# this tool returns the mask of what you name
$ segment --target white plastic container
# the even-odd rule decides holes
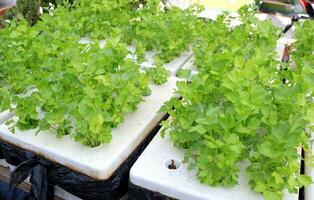
[[[4,123],[6,121],[11,117],[14,115],[10,113],[9,110],[7,110],[5,111],[0,113],[0,124]]]
[[[142,188],[173,198],[183,200],[261,200],[264,198],[260,194],[253,192],[250,188],[245,173],[246,164],[244,162],[239,165],[241,170],[239,176],[239,184],[233,188],[213,187],[201,184],[196,178],[196,170],[188,171],[187,168],[187,164],[182,163],[183,157],[183,151],[174,147],[170,140],[167,138],[161,138],[160,133],[158,133],[133,166],[130,172],[130,179],[131,183]],[[298,200],[298,194],[285,193],[283,200]],[[172,161],[173,160],[178,169],[169,169],[168,166]]]
[[[291,24],[291,18],[289,17],[278,15],[266,14],[264,13],[260,13],[256,16],[261,20],[271,20],[274,26],[275,26],[282,29],[280,30],[284,30],[284,29],[287,25]],[[293,35],[294,28],[292,27],[288,32],[287,31],[283,37],[284,38],[288,39],[292,39]]]
[[[304,188],[304,200],[313,200],[314,198],[314,185],[312,182],[312,184]],[[312,180],[314,181],[314,170],[312,166],[311,168],[305,160],[305,174],[309,176],[311,176]],[[312,143],[312,154],[314,154],[314,146]],[[314,139],[314,135],[312,132],[312,139]],[[307,156],[305,153],[305,158],[307,158]]]
[[[8,126],[3,123],[0,127],[0,137],[4,141],[24,149],[35,153],[51,161],[55,162],[86,175],[99,180],[107,180],[142,142],[159,122],[164,117],[165,113],[158,113],[158,111],[165,101],[174,96],[174,90],[177,79],[176,77],[170,77],[167,83],[159,86],[153,85],[151,95],[144,98],[145,101],[139,104],[138,108],[135,112],[127,114],[124,121],[119,127],[112,130],[113,140],[108,144],[104,144],[94,148],[89,148],[78,143],[68,136],[58,139],[55,134],[48,132],[41,132],[36,135],[36,130],[24,131],[16,130],[15,134],[11,133]]]
[[[188,51],[185,51],[178,57],[172,60],[171,62],[167,63],[164,65],[167,70],[169,70],[170,74],[172,75],[176,75],[180,69],[192,56],[192,52]],[[154,53],[152,52],[147,52],[145,56],[145,57],[147,61],[144,62],[140,65],[144,68],[149,68],[153,66],[154,66]]]
[[[183,151],[174,147],[170,140],[167,138],[161,138],[159,132],[153,140],[133,166],[130,172],[130,179],[131,183],[142,188],[173,198],[183,200],[262,200],[263,196],[251,190],[245,174],[246,163],[242,162],[239,166],[241,170],[239,177],[239,185],[233,188],[211,187],[201,184],[199,182],[196,178],[196,170],[188,171],[186,164],[182,164],[183,156]],[[279,60],[282,58],[285,45],[294,41],[283,38],[278,41],[278,44],[276,50]],[[190,69],[193,75],[197,73],[197,69],[193,65],[194,58],[193,57],[183,65],[182,69]],[[283,200],[298,200],[298,194],[292,194],[285,192]],[[171,163],[173,162],[177,165],[177,169],[173,170],[168,168],[169,163]],[[310,200],[314,199],[314,196],[308,199]]]

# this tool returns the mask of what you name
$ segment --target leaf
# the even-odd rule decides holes
[[[191,70],[187,69],[180,69],[178,73],[178,77],[180,78],[189,79],[191,76]]]
[[[282,200],[282,192],[266,192],[264,193],[265,199],[266,200]]]
[[[313,183],[313,182],[310,176],[304,175],[299,175],[297,178],[298,182],[302,185],[300,186],[307,186]]]
[[[276,157],[276,153],[272,150],[273,148],[272,144],[269,142],[266,142],[262,143],[259,147],[259,152],[265,156],[270,157],[268,158],[272,158]]]
[[[280,175],[281,174],[276,173],[278,172],[273,172],[272,175],[275,179],[275,184],[284,184],[284,180],[283,179]]]
[[[154,66],[156,67],[149,68],[147,69],[147,73],[150,78],[155,84],[160,85],[166,82],[170,74],[168,70],[164,67],[158,66]]]
[[[245,59],[244,61],[243,57],[237,56],[236,58],[235,56],[234,63],[235,67],[240,68],[244,67],[245,63]]]
[[[104,120],[102,116],[103,115],[98,114],[94,114],[96,115],[93,115],[91,119],[89,121],[89,130],[93,133],[97,133],[101,131],[103,124]]]
[[[253,129],[254,130],[260,127],[261,123],[260,119],[256,118],[250,118],[248,121],[247,127],[250,129]]]

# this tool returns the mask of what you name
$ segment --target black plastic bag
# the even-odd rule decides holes
[[[151,191],[141,187],[135,185],[130,182],[129,183],[129,189],[128,194],[129,200],[176,200],[176,199],[166,196],[157,192]]]
[[[10,185],[2,181],[0,181],[0,200],[26,200],[28,195],[27,193],[22,190],[21,190],[17,188],[13,188],[9,186]]]

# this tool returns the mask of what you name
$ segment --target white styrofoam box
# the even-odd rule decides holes
[[[263,13],[258,13],[257,16],[260,20],[271,20],[274,26],[281,28],[282,30],[282,32],[287,25],[288,25],[292,22],[290,17],[289,17],[278,15],[267,14]],[[284,34],[283,38],[291,39],[293,37],[293,33],[294,29],[292,26],[289,31]]]
[[[166,2],[166,6],[169,7],[175,7],[173,6],[183,9],[187,9],[189,7],[193,4],[193,0],[169,0],[167,1]]]
[[[6,110],[6,111],[0,113],[0,124],[4,123],[6,121],[12,117],[14,115],[8,111],[10,110]]]
[[[113,140],[108,144],[104,144],[94,148],[90,148],[82,145],[74,141],[69,135],[58,139],[55,134],[48,132],[41,132],[36,135],[36,130],[22,131],[16,130],[15,134],[11,133],[8,126],[3,123],[0,127],[0,138],[5,141],[27,150],[35,153],[47,159],[63,165],[73,170],[87,175],[93,178],[101,180],[107,180],[128,157],[158,123],[165,114],[157,112],[165,102],[175,95],[173,92],[177,81],[177,77],[170,77],[167,83],[158,86],[154,85],[151,86],[152,92],[151,96],[144,97],[144,102],[140,103],[135,112],[126,114],[124,122],[119,127],[112,130]]]
[[[171,75],[176,75],[179,70],[189,59],[192,55],[193,54],[189,51],[185,51],[187,52],[184,52],[178,57],[174,59],[170,62],[165,64],[165,68],[169,70]],[[148,68],[154,65],[154,53],[152,52],[147,52],[145,56],[146,60],[146,61],[141,64],[142,67],[147,68]]]
[[[165,68],[169,70],[171,75],[176,75],[176,74],[183,65],[192,55],[192,53],[190,50],[186,50],[188,51],[183,52],[180,56],[165,64]],[[141,65],[142,68],[149,68],[154,66],[155,61],[154,57],[155,53],[151,51],[147,51],[145,55],[145,60]],[[134,46],[130,46],[127,48],[131,53],[127,58],[136,59],[135,52],[135,48]],[[80,39],[79,44],[88,44],[93,43],[89,38],[85,37],[84,37]],[[101,49],[102,48],[105,46],[106,42],[105,40],[101,40],[99,43]]]
[[[261,20],[271,20],[274,25],[274,26],[278,27],[283,28],[290,24],[291,22],[291,18],[289,17],[278,15],[268,14],[264,13],[261,13],[257,14],[257,17]]]
[[[314,198],[314,183],[312,183],[312,184],[304,188],[304,200],[313,200]],[[305,160],[305,174],[311,177],[314,182],[314,168],[308,165],[307,160]],[[311,144],[312,153],[314,156],[314,144]],[[311,136],[312,134],[311,140],[313,140],[314,139],[314,135],[312,131]],[[305,159],[309,158],[308,157],[308,156],[305,151]],[[310,124],[313,126],[314,124]],[[309,130],[308,130],[309,132],[311,131]]]
[[[239,164],[240,169],[239,180],[239,184],[232,188],[216,187],[211,187],[200,183],[196,178],[196,170],[191,171],[187,170],[187,164],[182,163],[184,153],[183,151],[173,146],[169,138],[161,138],[160,133],[158,133],[133,166],[130,172],[130,180],[132,184],[147,189],[151,191],[160,193],[166,196],[182,200],[258,200],[262,200],[263,196],[251,190],[245,173],[245,169],[247,164],[243,162]],[[298,194],[292,194],[285,192],[283,200],[298,200]],[[178,168],[174,170],[167,167],[171,160],[174,160]]]
[[[216,20],[217,16],[223,13],[224,11],[225,10],[218,9],[214,9],[206,8],[208,9],[204,9],[200,14],[199,12],[198,17],[205,18],[213,20]]]
[[[187,79],[190,80],[194,75],[198,74],[198,70],[197,69],[194,65],[194,61],[195,59],[193,55],[182,67],[182,70],[190,70],[191,72],[190,77]]]

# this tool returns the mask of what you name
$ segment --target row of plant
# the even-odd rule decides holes
[[[52,33],[56,29],[65,33],[71,32],[83,36],[87,36],[91,39],[104,39],[108,37],[120,38],[122,42],[132,45],[136,47],[139,59],[143,60],[143,55],[146,50],[154,50],[156,54],[156,63],[161,65],[180,55],[183,51],[187,50],[188,46],[192,43],[194,37],[202,22],[196,18],[195,14],[200,11],[200,7],[194,7],[184,10],[177,8],[165,8],[160,0],[151,0],[145,1],[135,0],[131,1],[125,0],[115,1],[111,0],[107,1],[70,1],[73,3],[66,3],[66,0],[60,1],[57,8],[51,3],[47,13],[39,19],[40,16],[33,18],[30,21],[26,15],[32,15],[30,9],[21,16],[22,11],[34,7],[35,2],[40,5],[50,0],[32,0],[30,1],[21,1],[21,5],[17,4],[16,15],[16,19],[26,19],[31,25],[37,22],[42,23],[46,26],[50,25],[49,29]]]
[[[170,113],[172,120],[163,123],[175,145],[185,150],[186,161],[198,171],[197,176],[201,182],[209,185],[231,187],[237,185],[239,169],[238,161],[248,160],[247,175],[252,189],[264,195],[266,199],[282,199],[284,189],[295,192],[301,187],[312,182],[309,177],[299,174],[301,157],[297,151],[297,147],[309,151],[309,133],[304,130],[313,118],[313,101],[312,97],[313,85],[313,49],[310,44],[313,39],[313,22],[305,22],[296,30],[298,39],[293,52],[293,63],[279,63],[276,58],[275,47],[281,32],[266,21],[262,22],[255,18],[251,7],[242,8],[239,12],[241,25],[234,26],[235,17],[225,14],[213,22],[204,22],[195,16],[200,9],[196,6],[183,11],[177,8],[161,9],[159,0],[137,1],[122,0],[118,1],[109,0],[94,1],[82,0],[61,6],[45,14],[34,24],[20,19],[11,21],[4,30],[0,31],[0,110],[11,109],[19,118],[12,130],[16,127],[22,130],[36,129],[43,130],[53,130],[59,137],[70,134],[80,143],[93,147],[111,140],[111,129],[118,126],[123,120],[125,113],[134,111],[145,95],[150,95],[149,80],[161,84],[167,80],[167,73],[162,65],[187,50],[192,45],[199,74],[194,76],[190,82],[178,82],[178,92],[184,100],[173,99],[165,104],[162,110]],[[149,49],[156,53],[156,67],[143,71],[139,65],[144,59],[144,54]],[[128,45],[135,45],[137,60],[127,59],[130,52],[126,50]],[[78,41],[87,35],[94,43],[87,45],[79,45]],[[106,46],[102,49],[98,48],[101,39],[106,39]]]
[[[193,10],[181,10],[176,8],[165,10],[160,8],[159,1],[155,0],[147,1],[142,5],[139,0],[131,2],[127,0],[113,1],[104,0],[100,1],[80,0],[64,6],[60,5],[49,13],[45,13],[35,24],[24,19],[16,18],[6,24],[6,28],[0,31],[0,111],[10,109],[18,118],[17,124],[12,122],[12,132],[16,127],[22,130],[37,129],[38,131],[51,130],[59,136],[70,135],[77,141],[85,145],[94,147],[111,141],[111,129],[122,123],[125,113],[135,111],[138,104],[143,100],[143,96],[150,94],[149,84],[150,80],[157,84],[161,84],[167,81],[168,73],[162,65],[187,49],[193,38],[194,27],[201,22],[193,14]],[[144,60],[144,54],[148,49],[156,52],[156,66],[146,70],[141,69],[140,65]],[[127,49],[128,45],[136,45],[136,60],[128,58],[131,53]],[[77,44],[81,37],[88,37],[95,43],[87,45]],[[104,48],[98,47],[101,39],[106,39],[106,44]]]
[[[249,184],[254,191],[262,193],[266,200],[283,199],[283,191],[297,192],[299,188],[309,185],[312,181],[310,177],[300,174],[300,163],[303,158],[300,153],[301,147],[311,156],[310,141],[310,134],[306,129],[313,120],[313,83],[314,79],[313,68],[313,22],[304,22],[300,28],[296,31],[298,40],[293,53],[293,59],[297,66],[292,63],[280,63],[276,57],[276,43],[281,34],[269,21],[259,21],[247,7],[241,9],[236,20],[228,14],[220,16],[215,22],[208,24],[200,36],[194,47],[195,63],[200,73],[192,77],[191,82],[182,81],[177,84],[178,88],[177,92],[184,99],[180,100],[174,98],[165,104],[162,110],[170,113],[171,119],[163,122],[164,127],[163,134],[168,133],[174,145],[185,151],[185,161],[189,163],[189,169],[197,168],[197,178],[203,183],[212,186],[232,187],[238,184],[239,168],[239,161],[247,163],[246,173]],[[240,25],[233,26],[238,19]]]

